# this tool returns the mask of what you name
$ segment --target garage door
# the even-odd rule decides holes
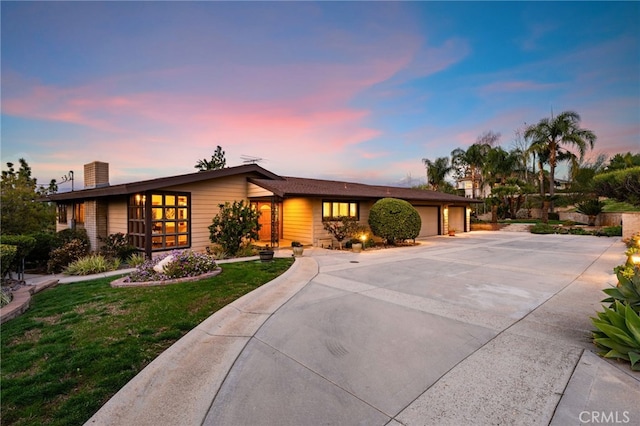
[[[465,232],[465,207],[449,207],[449,229],[454,229],[459,232]]]
[[[416,208],[421,218],[422,223],[420,232],[419,237],[424,237],[438,235],[439,233],[439,229],[438,225],[439,221],[439,207],[428,207],[422,206]]]

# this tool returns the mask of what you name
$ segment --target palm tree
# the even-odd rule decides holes
[[[584,156],[587,146],[592,149],[596,139],[596,135],[591,131],[587,129],[581,129],[579,125],[580,121],[580,117],[576,112],[570,111],[564,111],[556,117],[542,119],[538,124],[530,126],[525,130],[525,138],[531,138],[533,151],[537,153],[539,157],[539,166],[541,163],[540,158],[541,154],[548,154],[549,174],[549,187],[550,196],[553,197],[554,193],[555,169],[559,161],[566,159],[575,159],[575,155],[567,149],[567,145],[577,148],[581,160]]]
[[[456,148],[451,152],[452,162],[452,167],[458,171],[458,177],[470,176],[472,183],[472,198],[476,198],[476,187],[481,187],[483,182],[482,170],[487,154],[491,147],[487,144],[483,144],[473,143],[466,151],[460,148]]]
[[[452,169],[452,167],[449,163],[449,157],[439,157],[434,161],[424,158],[421,160],[427,169],[427,182],[431,187],[434,191],[438,191],[440,187],[444,185],[446,176]]]
[[[205,159],[199,160],[194,167],[200,171],[216,170],[224,168],[226,165],[225,151],[222,150],[221,146],[218,145],[215,151],[210,160]]]

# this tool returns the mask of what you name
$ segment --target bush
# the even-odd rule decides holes
[[[0,278],[3,279],[10,271],[13,263],[16,257],[17,251],[17,247],[13,245],[4,244],[0,244],[0,260],[1,274]]]
[[[90,242],[86,230],[83,228],[75,228],[73,229],[70,228],[60,231],[56,234],[56,242],[54,248],[59,248],[72,241],[77,239],[84,243],[89,249],[90,247]]]
[[[636,206],[640,205],[640,167],[634,167],[601,174],[595,176],[593,180],[594,188],[598,195],[615,199],[619,201],[628,202]]]
[[[602,350],[598,355],[608,358],[613,358],[625,360],[630,362],[632,371],[640,371],[640,317],[637,312],[628,305],[616,300],[610,308],[604,308],[604,312],[599,312],[596,318],[592,318],[592,321],[597,330],[593,332],[594,342],[596,346]]]
[[[132,254],[138,251],[137,248],[129,243],[128,236],[122,233],[114,233],[105,238],[101,237],[99,239],[103,244],[100,250],[100,253],[107,258],[118,259],[125,262]]]
[[[622,236],[622,226],[612,226],[610,227],[606,227],[594,232],[594,235],[599,236],[613,237],[616,236]]]
[[[10,271],[15,271],[19,273],[23,273],[23,262],[35,246],[36,242],[35,238],[25,235],[2,235],[0,238],[0,244],[7,244],[16,247],[16,253],[12,263],[6,266],[10,267]]]
[[[100,273],[110,271],[117,270],[120,265],[120,259],[109,259],[99,254],[95,254],[84,257],[70,263],[65,270],[65,273],[69,275],[87,275]]]
[[[51,252],[50,258],[47,267],[48,272],[53,273],[60,273],[71,263],[85,256],[89,253],[89,245],[80,239],[74,239]]]
[[[128,257],[126,261],[129,266],[133,267],[137,267],[143,264],[146,260],[145,254],[137,252],[132,254]]]
[[[243,199],[239,202],[235,201],[231,205],[228,201],[224,205],[220,205],[220,212],[213,218],[212,223],[209,227],[210,235],[210,241],[220,245],[229,256],[235,256],[243,246],[249,245],[251,241],[259,238],[258,232],[260,228],[258,221],[260,213],[254,209],[249,205],[245,205]]]
[[[536,224],[530,227],[530,232],[534,234],[555,234],[556,232],[556,228],[550,225],[543,223],[536,223]]]
[[[47,232],[41,232],[30,235],[36,240],[35,246],[31,251],[26,259],[29,266],[38,268],[42,267],[46,267],[51,251],[55,248],[57,248],[57,238],[55,233]]]
[[[146,261],[135,270],[129,277],[128,282],[135,282],[160,281],[171,279],[189,277],[201,275],[205,273],[214,271],[217,267],[215,260],[210,256],[204,254],[196,253],[190,250],[185,250],[181,251],[174,251],[167,255]],[[169,255],[173,259],[163,267],[163,272],[158,272],[153,268],[159,263],[165,260]]]
[[[392,198],[385,198],[376,202],[372,207],[369,216],[369,225],[373,234],[385,239],[388,243],[393,244],[396,240],[415,239],[419,234],[421,226],[421,219],[416,209],[408,202],[403,200]]]

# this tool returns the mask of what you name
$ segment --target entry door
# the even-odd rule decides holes
[[[271,241],[271,227],[272,225],[271,208],[270,204],[261,204],[259,208],[260,213],[259,224],[261,225],[259,233],[259,239],[262,241]]]

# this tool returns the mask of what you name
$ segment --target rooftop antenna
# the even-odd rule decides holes
[[[73,193],[74,189],[74,172],[70,170],[68,174],[61,177],[60,185],[61,184],[71,182],[71,190]]]
[[[257,164],[266,160],[263,158],[246,155],[242,155],[239,157],[243,160],[243,164]]]

